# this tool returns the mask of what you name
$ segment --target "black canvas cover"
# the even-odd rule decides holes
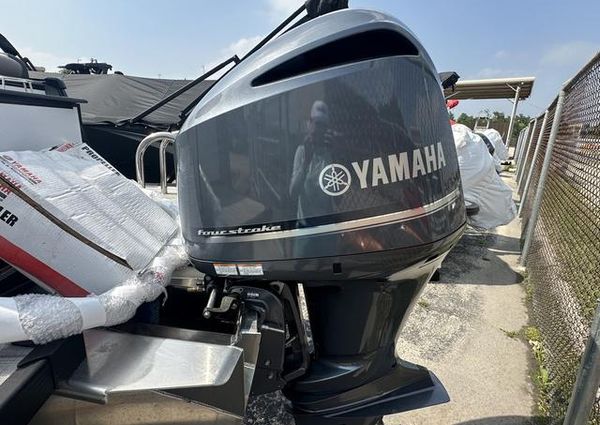
[[[68,96],[87,100],[87,104],[81,105],[83,124],[100,124],[105,123],[116,124],[130,119],[163,99],[190,82],[186,80],[159,79],[129,76],[117,74],[95,75],[65,74],[51,74],[62,79],[66,83]],[[214,81],[203,81],[144,118],[142,123],[158,128],[165,128],[172,124],[179,123],[179,113],[212,85]],[[48,77],[49,73],[38,73],[32,72],[31,78],[43,78]]]

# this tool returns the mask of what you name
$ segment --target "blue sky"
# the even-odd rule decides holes
[[[34,63],[52,69],[61,64],[83,58],[93,57],[113,64],[115,69],[133,75],[168,78],[194,78],[210,66],[234,53],[242,54],[300,4],[300,0],[232,0],[228,1],[140,0],[56,0],[51,3],[21,0],[4,2],[0,19],[0,31],[26,56],[30,57]],[[495,1],[469,0],[440,1],[382,0],[350,0],[351,7],[371,8],[388,12],[400,19],[415,32],[431,55],[439,71],[456,70],[464,79],[524,76],[537,77],[532,98],[523,103],[519,111],[531,115],[540,114],[556,94],[562,82],[570,77],[600,49],[600,0],[511,0]],[[475,114],[485,108],[509,112],[512,104],[503,100],[485,102],[465,101],[455,110]]]

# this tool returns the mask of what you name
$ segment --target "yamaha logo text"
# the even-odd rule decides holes
[[[446,164],[443,148],[441,143],[426,146],[422,148],[396,154],[391,154],[386,157],[379,157],[351,163],[351,168],[354,172],[354,177],[347,167],[336,163],[325,166],[319,176],[319,185],[323,192],[331,196],[341,196],[349,190],[355,177],[361,189],[394,183],[427,175],[443,168]]]

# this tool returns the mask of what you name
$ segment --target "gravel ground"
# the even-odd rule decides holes
[[[286,398],[279,392],[269,394],[253,397],[249,401],[247,408],[246,415],[244,419],[244,425],[295,425],[294,418],[285,410]]]

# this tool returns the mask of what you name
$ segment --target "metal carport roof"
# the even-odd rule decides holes
[[[448,88],[444,90],[445,98],[464,100],[471,99],[514,99],[518,87],[520,87],[519,96],[519,100],[527,99],[530,95],[535,81],[535,77],[519,77],[515,78],[484,79],[478,80],[465,80],[459,81],[454,85],[454,89]]]

